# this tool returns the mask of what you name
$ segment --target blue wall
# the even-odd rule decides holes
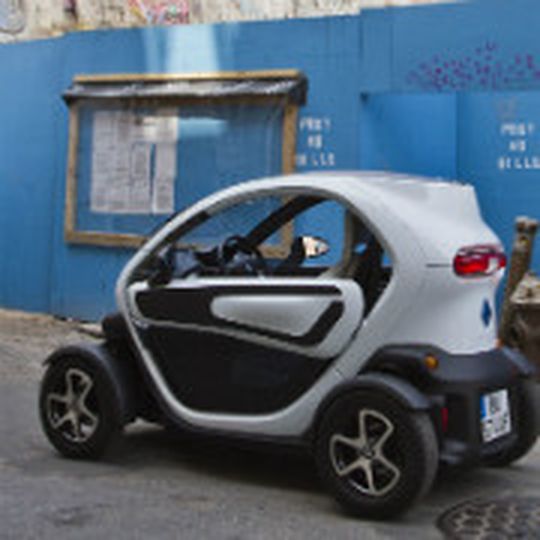
[[[359,152],[360,166],[366,169],[375,170],[380,169],[451,178],[457,177],[457,165],[455,157],[457,150],[456,121],[456,94],[414,93],[374,93],[363,95],[361,99],[362,107],[359,124],[361,134]]]
[[[63,215],[67,135],[67,111],[60,97],[77,73],[138,72],[179,72],[289,68],[302,69],[310,81],[308,104],[302,108],[298,128],[297,163],[299,170],[334,168],[380,168],[466,179],[476,184],[486,218],[510,247],[513,218],[520,213],[539,217],[540,161],[540,41],[536,38],[540,22],[540,10],[534,0],[488,0],[466,4],[366,11],[361,16],[205,26],[193,26],[89,32],[69,35],[58,39],[0,46],[0,254],[0,305],[88,319],[97,318],[114,307],[113,289],[117,274],[132,252],[127,250],[66,245],[63,240]],[[540,249],[536,252],[534,267],[540,270]]]
[[[374,11],[363,15],[363,51],[360,86],[363,95],[360,128],[365,152],[360,151],[360,166],[386,168],[448,177],[453,176],[473,183],[476,187],[485,218],[500,236],[509,250],[512,242],[514,218],[519,214],[540,218],[540,60],[540,43],[537,30],[540,24],[540,5],[532,0],[485,0],[474,2],[406,9]],[[540,271],[540,248],[536,248],[533,269]],[[384,50],[375,50],[379,44]]]

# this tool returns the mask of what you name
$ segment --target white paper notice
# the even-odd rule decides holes
[[[172,213],[174,209],[174,179],[176,168],[176,144],[163,142],[158,144],[158,148],[156,154],[154,178],[152,196],[152,213],[159,214],[168,213]]]
[[[93,123],[92,156],[91,199],[90,204],[92,212],[119,214],[164,214],[174,212],[174,184],[177,166],[176,154],[178,137],[178,114],[176,109],[164,109],[155,114],[142,114],[132,111],[99,111],[94,114]]]

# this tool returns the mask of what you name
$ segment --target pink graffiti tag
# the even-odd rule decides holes
[[[130,9],[136,16],[147,24],[154,25],[162,25],[185,24],[189,22],[190,9],[189,8],[189,0],[128,0]]]

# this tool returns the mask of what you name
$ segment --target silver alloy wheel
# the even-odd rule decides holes
[[[46,414],[51,427],[61,433],[64,438],[76,443],[82,443],[88,440],[96,430],[99,424],[99,418],[96,412],[92,411],[88,398],[94,384],[92,378],[86,373],[80,369],[70,368],[65,371],[64,378],[64,393],[52,392],[46,396]]]
[[[376,410],[368,409],[361,409],[358,414],[358,434],[354,437],[349,437],[339,433],[333,435],[330,439],[330,454],[331,462],[336,473],[340,477],[346,478],[350,484],[364,494],[374,497],[382,497],[393,489],[401,477],[401,472],[398,466],[385,456],[385,446],[395,429],[393,423],[384,415]]]

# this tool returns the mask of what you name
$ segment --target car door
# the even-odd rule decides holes
[[[267,209],[256,213],[255,220],[237,219],[243,213],[235,207],[232,223],[219,214],[212,219],[219,229],[252,238],[257,235],[270,267],[263,272],[244,275],[219,275],[223,268],[216,264],[216,269],[181,270],[166,283],[152,284],[151,280],[136,281],[129,287],[129,301],[132,318],[154,361],[176,398],[185,406],[195,410],[247,414],[272,412],[285,407],[309,389],[346,347],[361,324],[363,309],[363,295],[356,281],[330,276],[326,268],[342,259],[343,241],[335,247],[334,260],[329,260],[317,271],[307,265],[305,271],[293,264],[288,272],[286,252],[291,246],[283,246],[282,226],[288,225],[292,218],[282,206],[262,201],[255,207]],[[326,219],[328,233],[339,239],[341,234],[332,228],[343,227],[343,215],[340,211],[333,225]],[[208,244],[211,237],[209,225],[205,225],[202,231],[192,233],[190,238],[204,238]],[[300,213],[304,214],[308,205],[297,204]],[[219,248],[226,239],[212,238]],[[261,223],[270,223],[269,230],[261,229]],[[279,249],[283,250],[280,257],[272,259]],[[303,229],[308,226],[304,218]]]

